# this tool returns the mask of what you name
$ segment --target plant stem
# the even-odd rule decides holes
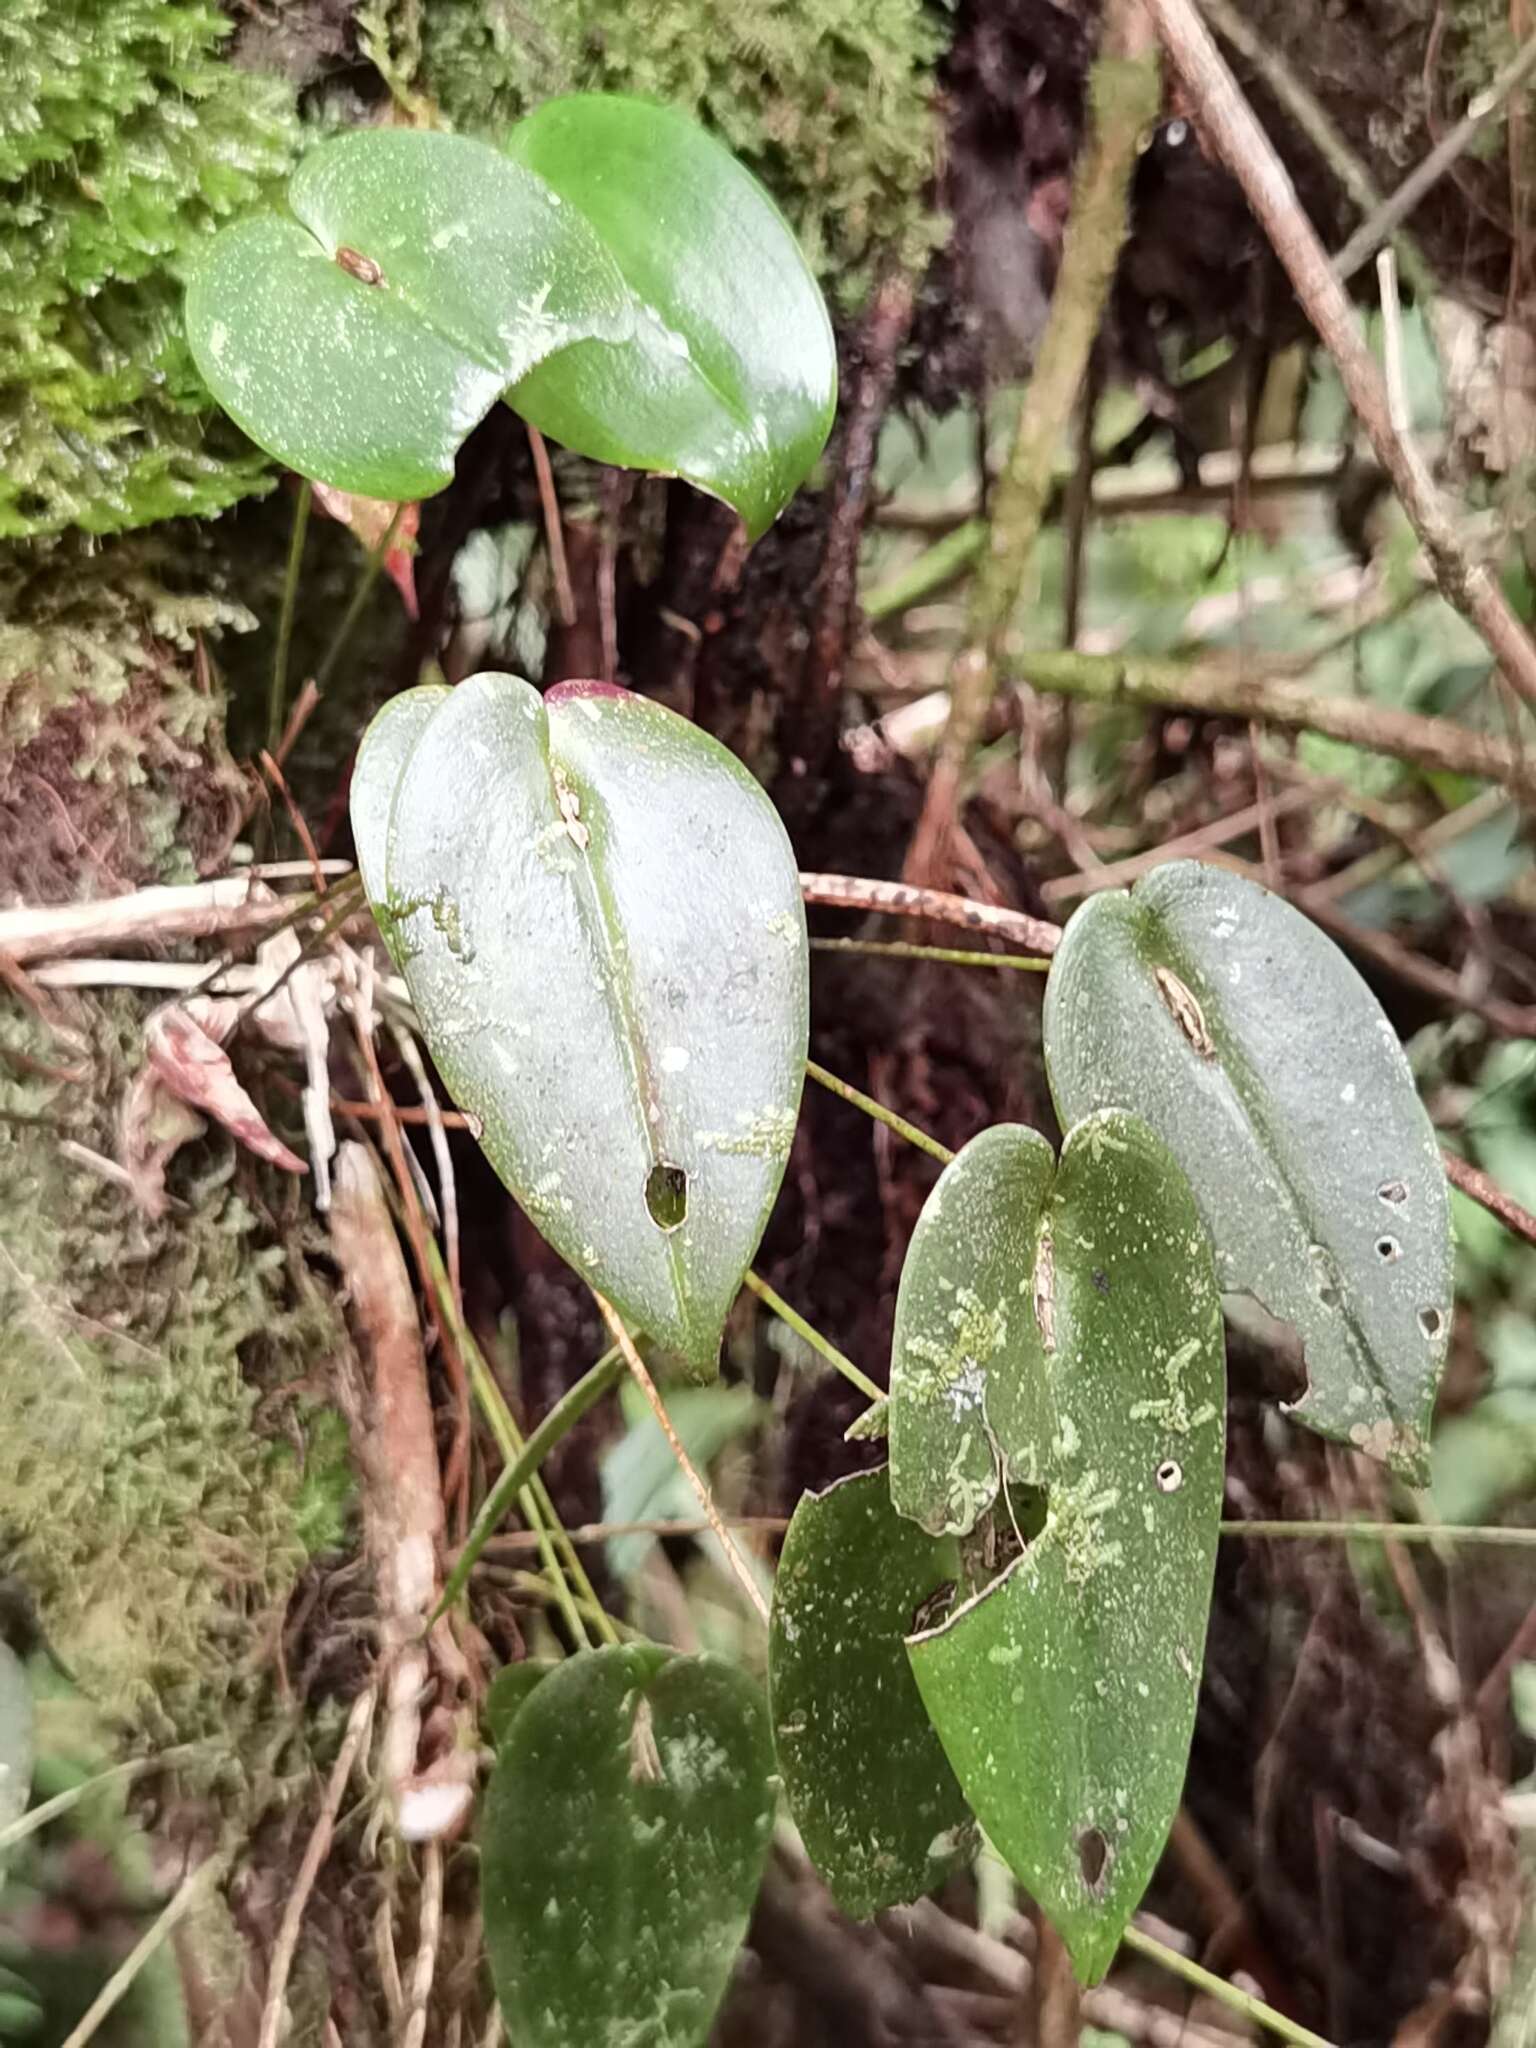
[[[1125,1946],[1142,1955],[1234,2011],[1270,2030],[1297,2048],[1333,2048],[1327,2040],[1158,1941],[1133,1924],[1126,1927],[1122,1939]]]
[[[0,1832],[0,1855],[69,1811],[82,1800],[106,1785],[129,1782],[149,1772],[165,1767],[210,1747],[209,1743],[191,1743],[104,1769],[27,1811]]]
[[[610,1348],[554,1405],[505,1468],[485,1500],[454,1564],[433,1617],[435,1621],[462,1592],[487,1541],[510,1506],[537,1475],[546,1456],[623,1375],[624,1360],[617,1346]]]
[[[175,1894],[106,1982],[60,2048],[82,2048],[96,2036],[100,2027],[186,1914],[211,1890],[227,1868],[228,1856],[215,1852],[183,1880]]]
[[[1040,345],[1022,401],[1010,453],[994,494],[990,531],[973,583],[965,643],[951,664],[949,716],[909,855],[908,870],[919,881],[942,877],[959,808],[961,786],[997,686],[1000,658],[1044,517],[1056,455],[1085,375],[1127,228],[1129,187],[1142,133],[1156,118],[1161,93],[1158,54],[1137,0],[1106,0],[1100,50],[1089,77],[1090,132],[1076,169],[1063,256]]]
[[[1536,794],[1536,773],[1521,748],[1453,721],[1314,690],[1288,678],[1214,661],[1195,664],[1130,656],[1106,656],[1067,651],[1030,652],[1008,655],[1008,670],[1034,690],[1105,703],[1122,702],[1254,719],[1285,729],[1312,731],[1418,765],[1489,779],[1525,796]]]
[[[282,594],[278,631],[270,688],[268,714],[268,751],[275,754],[281,742],[285,719],[288,663],[300,577],[300,571],[313,494],[313,485],[307,477],[301,481],[296,503]]]
[[[405,506],[403,502],[396,505],[394,514],[376,548],[369,550],[365,567],[346,610],[333,635],[315,675],[316,692],[323,691],[343,653],[353,630],[391,549]]]
[[[749,1270],[744,1277],[746,1286],[763,1302],[766,1307],[857,1389],[873,1402],[885,1399],[883,1390],[797,1311],[754,1271]]]
[[[870,589],[860,600],[865,623],[874,624],[906,610],[935,594],[970,568],[984,549],[988,531],[985,521],[970,518],[934,542],[902,570]]]
[[[924,960],[942,964],[1008,969],[1032,972],[1047,972],[1050,965],[1049,959],[984,953],[899,942],[870,941],[854,938],[815,938],[810,941],[812,951],[851,953],[879,957]]]
[[[968,930],[988,933],[1030,947],[1036,955],[1052,955],[1061,941],[1061,927],[1018,910],[974,900],[946,891],[881,879],[802,871],[799,876],[800,892],[805,903],[845,909],[922,918]]]
[[[760,1620],[767,1625],[769,1610],[763,1593],[713,1501],[708,1487],[679,1438],[656,1387],[624,1323],[610,1303],[593,1288],[593,1296],[635,1382],[646,1399],[680,1469],[695,1494],[728,1563]]]
[[[956,1155],[946,1146],[870,1096],[808,1059],[806,1063],[806,1074],[820,1085],[853,1105],[875,1120],[884,1124],[910,1143],[947,1165]]]
[[[1404,1523],[1322,1519],[1294,1521],[1236,1520],[1219,1523],[1221,1536],[1254,1539],[1341,1541],[1360,1539],[1366,1541],[1523,1548],[1536,1546],[1536,1528],[1436,1523]]]

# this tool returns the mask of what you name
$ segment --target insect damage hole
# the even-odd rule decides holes
[[[1409,1192],[1407,1184],[1399,1179],[1384,1181],[1376,1190],[1378,1199],[1388,1206],[1397,1207],[1407,1203]]]
[[[680,1228],[686,1219],[688,1199],[688,1175],[684,1168],[660,1161],[651,1170],[645,1183],[645,1203],[651,1219],[662,1232],[670,1233]]]
[[[1090,1891],[1096,1893],[1101,1890],[1109,1860],[1109,1844],[1102,1830],[1095,1826],[1081,1831],[1077,1840],[1080,1869],[1085,1884]]]
[[[1179,1490],[1183,1482],[1182,1466],[1176,1460],[1167,1459],[1156,1468],[1155,1482],[1159,1490],[1165,1493],[1171,1493]]]
[[[1375,1242],[1375,1252],[1379,1259],[1386,1264],[1396,1263],[1402,1257],[1402,1245],[1396,1238],[1389,1235],[1384,1235]]]
[[[1418,1316],[1418,1324],[1425,1338],[1432,1342],[1438,1339],[1444,1327],[1444,1318],[1441,1311],[1434,1307],[1427,1307],[1420,1310]]]

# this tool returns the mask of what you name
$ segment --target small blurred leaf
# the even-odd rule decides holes
[[[604,1520],[614,1523],[697,1518],[698,1503],[660,1427],[647,1406],[636,1409],[625,1388],[625,1406],[631,1417],[625,1434],[604,1454],[601,1465]],[[703,1472],[729,1443],[754,1425],[760,1404],[749,1388],[737,1385],[702,1388],[677,1387],[667,1394],[667,1414],[692,1462]],[[634,1576],[657,1538],[638,1532],[609,1538],[606,1547],[610,1569],[622,1580]]]
[[[1301,1422],[1385,1460],[1410,1481],[1423,1483],[1430,1415],[1450,1336],[1452,1280],[1447,1186],[1436,1140],[1397,1037],[1374,996],[1332,941],[1278,896],[1214,867],[1179,861],[1158,868],[1129,894],[1108,891],[1092,899],[1069,923],[1048,982],[1043,1023],[1051,1089],[1064,1123],[1114,1103],[1143,1115],[1187,1172],[1213,1240],[1222,1290],[1248,1293],[1297,1330],[1305,1349],[1309,1389],[1293,1410]]]
[[[571,2048],[578,2043],[644,2043],[646,2048],[702,2048],[721,1998],[756,1894],[773,1822],[772,1756],[762,1695],[745,1674],[717,1659],[677,1657],[652,1645],[628,1645],[574,1656],[541,1683],[518,1713],[492,1773],[481,1831],[486,1945],[502,2014],[517,2048]]]
[[[411,691],[382,710],[361,749],[351,811],[361,867],[440,1072],[458,1104],[478,1120],[488,1159],[551,1246],[693,1379],[714,1376],[723,1324],[762,1233],[788,1157],[800,1101],[808,1024],[808,952],[796,862],[783,825],[761,786],[723,745],[661,705],[604,684],[563,683],[545,697],[516,677],[481,673],[440,695]]]
[[[884,1469],[844,1477],[822,1493],[803,1495],[787,1531],[774,1588],[769,1647],[770,1707],[776,1752],[788,1802],[807,1851],[843,1912],[860,1919],[933,1890],[969,1853],[975,1836],[962,1793],[922,1704],[908,1661],[904,1637],[932,1620],[955,1593],[960,1567],[955,1544],[934,1539],[893,1511]]]

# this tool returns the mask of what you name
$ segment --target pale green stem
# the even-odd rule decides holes
[[[461,1593],[488,1540],[516,1497],[534,1481],[545,1458],[573,1427],[622,1378],[625,1367],[621,1352],[612,1346],[550,1410],[503,1471],[479,1511],[447,1581],[434,1618],[443,1613]]]
[[[0,1832],[0,1855],[71,1810],[98,1789],[114,1783],[124,1783],[197,1753],[210,1745],[197,1743],[179,1746],[170,1750],[110,1767],[61,1792],[23,1814]]]
[[[1122,1938],[1125,1946],[1144,1956],[1232,2010],[1275,2033],[1298,2048],[1334,2048],[1331,2042],[1151,1937],[1133,1924],[1127,1927]]]
[[[797,1311],[754,1271],[749,1270],[744,1276],[746,1285],[765,1305],[768,1309],[872,1402],[885,1399],[883,1390]]]
[[[281,741],[286,713],[287,673],[302,559],[313,494],[313,483],[306,477],[301,483],[294,516],[282,595],[277,640],[270,688],[267,747],[275,754]]]
[[[377,548],[369,551],[365,569],[315,675],[315,690],[322,692],[347,646],[352,632],[390,551],[405,507],[403,503],[396,505],[395,512]]]
[[[214,1854],[186,1878],[166,1906],[102,1988],[81,2019],[62,2044],[62,2048],[85,2048],[103,2023],[177,1926],[222,1876],[227,1863],[226,1855]]]
[[[947,1165],[956,1155],[940,1142],[851,1084],[832,1074],[815,1062],[807,1059],[806,1072],[811,1079],[893,1130],[908,1142]]]
[[[1425,1544],[1441,1543],[1520,1548],[1536,1546],[1536,1528],[1434,1523],[1406,1523],[1336,1520],[1269,1521],[1243,1520],[1220,1522],[1222,1536],[1258,1539],[1342,1541],[1355,1540]]]
[[[1047,959],[944,948],[899,941],[882,942],[850,938],[816,938],[809,941],[812,951],[849,953],[879,957],[922,960],[943,964],[1006,969],[1043,973],[1048,972],[1051,962]]]

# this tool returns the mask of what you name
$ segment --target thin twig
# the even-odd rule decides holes
[[[1265,2003],[1155,1940],[1134,1923],[1127,1927],[1122,1938],[1125,1945],[1212,1998],[1293,2044],[1293,2048],[1333,2048],[1330,2042]]]
[[[378,1689],[370,1684],[353,1702],[341,1748],[333,1765],[322,1806],[288,1897],[271,1955],[257,2048],[277,2048],[282,2028],[285,1993],[308,1900],[331,1847],[337,1819],[350,1777],[371,1725]]]
[[[1296,1521],[1228,1520],[1219,1523],[1221,1537],[1250,1540],[1355,1541],[1484,1547],[1536,1548],[1536,1528],[1470,1524],[1377,1522],[1342,1519],[1300,1520]]]
[[[692,1462],[667,1413],[659,1392],[622,1320],[606,1298],[592,1290],[600,1312],[634,1380],[644,1396],[680,1468],[699,1501],[704,1514],[725,1555],[727,1561],[758,1617],[767,1625],[768,1605],[757,1581],[714,1503],[707,1484]]]
[[[1051,964],[1048,959],[968,951],[903,942],[884,942],[850,938],[816,938],[809,942],[812,951],[922,961],[938,964],[962,965],[1045,973]]]
[[[194,884],[150,887],[121,896],[84,902],[0,910],[0,953],[19,963],[69,954],[102,945],[168,941],[271,926],[313,907],[310,900],[266,894],[253,879],[239,876]]]
[[[1536,1217],[1496,1185],[1485,1172],[1448,1150],[1442,1150],[1442,1158],[1447,1177],[1454,1186],[1497,1218],[1513,1233],[1536,1245]]]
[[[912,1145],[947,1165],[956,1156],[949,1148],[873,1097],[808,1059],[805,1066],[808,1076],[826,1089],[892,1130]]]
[[[228,1857],[215,1853],[184,1879],[176,1893],[105,1983],[80,2020],[61,2044],[61,2048],[82,2048],[93,2039],[102,2024],[181,1921],[222,1876]]]
[[[547,447],[541,432],[530,423],[525,424],[534,465],[550,561],[557,615],[562,626],[570,628],[576,624],[577,613],[565,547],[562,516]]]
[[[1061,940],[1061,927],[1014,909],[982,903],[959,895],[904,882],[803,871],[799,877],[802,898],[810,904],[920,918],[973,931],[982,931],[1022,945],[1039,955],[1053,954]]]
[[[283,735],[288,664],[305,540],[313,496],[313,482],[305,477],[301,481],[296,502],[285,574],[269,694],[267,748],[275,755]]]
[[[1461,121],[1445,134],[1395,191],[1357,228],[1333,260],[1334,274],[1346,284],[1419,204],[1433,186],[1467,150],[1485,124],[1536,68],[1536,38],[1530,39],[1484,91],[1474,97]]]
[[[1289,275],[1301,304],[1333,357],[1349,402],[1392,482],[1423,546],[1440,593],[1478,630],[1512,687],[1528,703],[1536,707],[1536,648],[1505,599],[1498,581],[1487,565],[1472,559],[1418,449],[1392,427],[1384,380],[1344,288],[1300,206],[1287,171],[1238,87],[1192,0],[1144,0],[1164,44],[1187,89],[1203,131],[1213,139]]]
[[[754,1271],[749,1270],[744,1277],[746,1286],[777,1317],[869,1400],[878,1402],[885,1398],[883,1390]]]
[[[441,1935],[443,1892],[443,1859],[440,1841],[430,1839],[423,1849],[417,1948],[411,1975],[407,2024],[401,2042],[401,2048],[423,2048],[428,2020],[430,1999]]]

